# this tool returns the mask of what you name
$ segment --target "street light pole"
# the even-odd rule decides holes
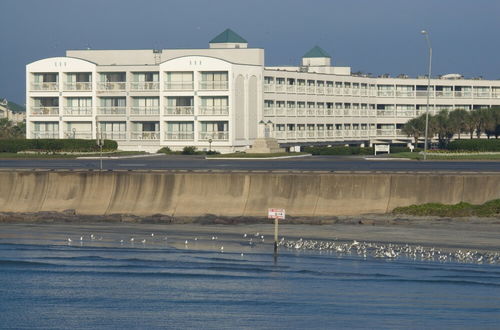
[[[424,162],[427,158],[428,136],[428,128],[430,100],[430,81],[431,77],[432,59],[432,49],[428,31],[427,30],[423,30],[422,29],[421,34],[425,36],[428,45],[429,51],[428,75],[427,94],[427,106],[426,110],[425,131],[424,152]]]

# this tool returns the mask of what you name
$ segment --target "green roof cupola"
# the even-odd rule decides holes
[[[210,48],[247,48],[248,44],[246,40],[230,29],[229,28],[224,31],[212,39],[209,43]]]
[[[302,58],[302,65],[305,66],[331,66],[331,57],[325,50],[318,46],[315,46],[306,53]]]

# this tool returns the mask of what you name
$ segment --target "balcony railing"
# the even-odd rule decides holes
[[[97,86],[98,91],[125,91],[126,89],[126,82],[99,82],[98,81]]]
[[[92,107],[72,107],[66,106],[68,107],[64,107],[64,115],[71,116],[88,116],[92,115]]]
[[[168,140],[194,140],[194,132],[190,131],[187,131],[183,132],[166,132],[165,135],[165,139]]]
[[[395,111],[393,110],[377,110],[377,116],[380,117],[394,117],[395,115]]]
[[[193,115],[194,113],[194,107],[192,106],[165,106],[164,114],[167,115],[178,115],[182,116],[187,115]]]
[[[475,98],[489,98],[490,96],[490,92],[488,91],[483,92],[479,91],[474,91],[474,94],[473,94]]]
[[[92,89],[92,82],[68,82],[64,84],[64,90],[67,91],[91,91]]]
[[[396,134],[396,129],[377,129],[377,136],[395,136]]]
[[[307,86],[306,90],[308,94],[315,94],[315,92],[316,90],[314,85],[311,85]]]
[[[406,117],[410,118],[411,117],[415,117],[415,110],[396,110],[396,116],[399,117]]]
[[[286,108],[284,107],[276,107],[275,110],[276,112],[276,116],[285,116],[286,112]]]
[[[332,87],[326,87],[326,94],[329,95],[333,95],[334,93],[334,88]]]
[[[59,89],[59,85],[58,82],[43,82],[41,83],[32,83],[31,86],[31,90],[34,91],[56,91]]]
[[[59,114],[59,107],[55,106],[41,106],[39,107],[32,107],[31,110],[31,115],[34,116],[58,116]]]
[[[264,107],[264,116],[274,116],[274,107]]]
[[[339,117],[343,116],[344,112],[343,114],[343,109],[339,108],[335,108],[334,111],[334,115],[335,117]]]
[[[214,141],[227,141],[229,138],[229,132],[227,131],[217,131],[213,132],[200,132],[199,135],[199,139],[202,140],[207,140],[211,139]]]
[[[160,112],[158,106],[150,107],[141,107],[135,106],[131,108],[131,115],[140,116],[158,116]]]
[[[272,84],[264,84],[264,92],[274,92],[274,85]]]
[[[436,91],[435,93],[436,97],[441,98],[452,98],[453,96],[453,92],[451,91]]]
[[[31,134],[34,139],[55,139],[59,138],[59,132],[57,131],[32,131]]]
[[[454,93],[455,97],[461,97],[468,98],[472,97],[472,92],[470,91],[455,91]]]
[[[134,91],[158,91],[159,89],[160,83],[156,81],[157,82],[134,82],[130,83],[130,89]]]
[[[200,115],[228,115],[229,113],[229,107],[227,106],[201,106],[199,107],[200,113]]]
[[[415,92],[413,91],[400,91],[402,90],[398,91],[397,89],[396,94],[396,96],[399,97],[415,97]]]
[[[283,84],[279,84],[275,85],[275,91],[278,92],[284,92],[285,90],[285,85]]]
[[[394,91],[390,91],[378,90],[377,95],[377,96],[382,97],[393,97],[394,95]]]
[[[306,108],[302,107],[298,107],[296,112],[297,116],[305,116],[306,114]]]
[[[112,106],[108,107],[98,107],[97,109],[99,114],[106,115],[125,115],[126,113],[126,107]]]
[[[125,140],[127,135],[127,133],[123,131],[104,131],[99,133],[101,135],[103,139],[116,140]]]
[[[287,85],[286,89],[287,93],[295,93],[296,90],[295,85]]]
[[[220,80],[222,81],[201,81],[200,84],[199,88],[202,90],[227,90],[228,88],[228,81]]]
[[[304,85],[298,85],[296,88],[297,93],[299,93],[304,94],[306,91],[306,86]]]
[[[287,108],[286,113],[286,114],[288,117],[292,117],[296,116],[296,108]]]
[[[159,140],[160,138],[160,132],[158,131],[132,131],[131,134],[131,140]]]
[[[64,138],[69,139],[92,139],[92,132],[90,131],[80,131],[74,130],[76,131],[70,130],[64,132]]]
[[[194,85],[193,81],[181,81],[179,82],[165,82],[164,85],[164,89],[167,90],[193,90],[194,86]]]

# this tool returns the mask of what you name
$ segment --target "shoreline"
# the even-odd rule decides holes
[[[360,216],[326,217],[317,218],[291,217],[280,222],[279,236],[288,239],[301,239],[332,241],[363,241],[367,242],[418,245],[448,249],[458,249],[463,248],[477,250],[498,252],[500,248],[500,218],[480,218],[476,217],[452,218],[406,216],[388,214],[372,214]],[[217,234],[235,238],[240,237],[246,233],[253,234],[258,232],[266,236],[266,244],[272,244],[274,225],[271,220],[265,218],[243,217],[219,217],[211,214],[201,217],[172,217],[165,215],[156,215],[145,217],[120,214],[105,216],[78,215],[68,211],[63,213],[51,212],[27,213],[0,213],[0,225],[3,229],[16,228],[22,232],[27,228],[37,228],[45,230],[65,230],[69,232],[102,231],[111,233],[117,231],[128,233],[146,233],[156,232],[173,233],[189,236]]]

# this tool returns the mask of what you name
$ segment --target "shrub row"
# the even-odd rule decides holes
[[[313,146],[309,147],[303,147],[302,151],[309,153],[313,155],[370,155],[374,153],[374,149],[370,147],[348,147],[336,146],[330,147]]]
[[[500,199],[492,200],[480,205],[476,205],[463,202],[452,205],[446,205],[438,203],[430,203],[419,205],[413,205],[405,207],[398,207],[393,210],[393,214],[400,214],[422,216],[458,217],[471,216],[486,216],[491,217],[500,215]]]
[[[474,151],[485,152],[489,152],[500,151],[500,139],[471,139],[469,140],[456,140],[452,141],[448,144],[447,149],[452,150]]]
[[[0,152],[16,153],[22,151],[58,152],[92,152],[99,151],[99,148],[95,140],[73,139],[8,139],[6,140],[0,140]],[[116,141],[110,140],[104,140],[103,151],[115,151],[118,146]]]

